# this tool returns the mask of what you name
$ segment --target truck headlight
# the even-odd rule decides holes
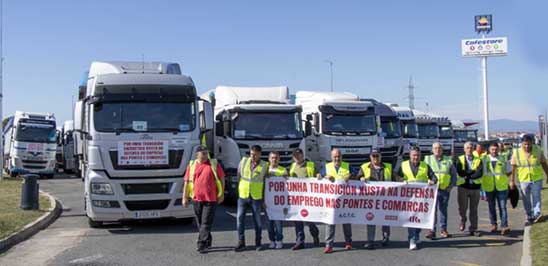
[[[114,194],[111,185],[107,183],[91,183],[91,193],[93,194],[108,195],[112,195]]]

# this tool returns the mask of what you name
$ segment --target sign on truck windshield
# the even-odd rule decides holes
[[[302,135],[300,113],[294,113],[290,112],[284,113],[254,113],[256,112],[248,113],[243,112],[238,114],[234,120],[234,138],[241,139],[289,139],[302,138],[303,134]]]
[[[355,115],[351,114],[336,114],[325,113],[323,116],[323,121],[322,125],[323,133],[328,134],[354,134],[367,135],[376,134],[376,121],[375,116],[370,115],[366,116],[362,114]]]
[[[190,131],[194,129],[195,125],[195,108],[194,103],[176,102],[178,103],[160,102],[106,102],[104,103],[95,103],[93,110],[95,130],[103,132],[113,132],[117,131],[142,132],[185,131]]]

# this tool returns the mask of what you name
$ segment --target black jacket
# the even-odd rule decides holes
[[[482,178],[483,174],[483,166],[481,160],[477,170],[471,170],[467,163],[465,159],[464,167],[463,171],[463,166],[458,158],[455,161],[455,167],[457,171],[458,176],[460,177],[464,177],[465,179],[465,183],[459,186],[461,187],[469,189],[480,189],[482,185],[478,184],[470,183],[469,180],[473,180],[477,179]]]

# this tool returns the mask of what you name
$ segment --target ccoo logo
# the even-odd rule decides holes
[[[301,216],[303,217],[307,217],[309,213],[306,209],[302,209],[300,212]]]
[[[365,217],[367,217],[365,218],[369,221],[373,220],[375,216],[372,212],[368,212]]]

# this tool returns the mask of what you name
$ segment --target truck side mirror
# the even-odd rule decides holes
[[[305,137],[310,136],[312,133],[312,126],[310,121],[305,121]]]
[[[79,131],[83,130],[82,126],[83,110],[83,106],[84,102],[82,101],[78,101],[75,103],[74,114],[74,129],[75,131]]]
[[[203,131],[207,131],[212,130],[214,126],[213,123],[213,112],[211,103],[210,103],[206,101],[200,101],[201,108],[200,109],[200,129]]]

